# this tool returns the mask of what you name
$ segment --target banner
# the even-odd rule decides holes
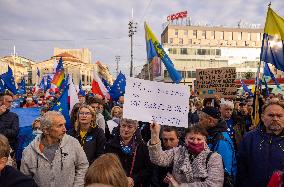
[[[168,83],[164,83],[144,80],[135,78],[128,77],[126,80],[125,98],[125,102],[123,106],[123,116],[124,118],[136,120],[146,122],[150,122],[154,121],[162,125],[167,125],[181,127],[188,127],[188,123],[189,97],[188,87],[184,85],[180,85]]]
[[[232,67],[225,67],[223,68],[219,68],[197,69],[196,72],[196,89],[199,96],[199,97],[204,98],[214,98],[215,95],[219,95],[222,98],[232,98],[236,97],[237,87],[235,83],[236,75],[236,68]]]

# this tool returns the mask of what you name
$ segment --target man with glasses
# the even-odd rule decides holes
[[[274,171],[279,170],[283,171],[284,167],[284,106],[279,103],[269,103],[263,106],[263,112],[261,116],[261,121],[257,128],[246,134],[240,146],[238,157],[238,162],[239,166],[238,173],[238,186],[246,187],[247,186],[256,186],[261,187],[267,186],[270,177]]]
[[[12,150],[16,150],[17,141],[17,137],[19,132],[19,120],[18,115],[10,111],[11,106],[13,101],[13,96],[11,93],[7,92],[4,95],[0,96],[0,133],[7,137],[9,141],[10,147],[11,145]]]

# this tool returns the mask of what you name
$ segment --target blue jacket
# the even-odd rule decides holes
[[[255,186],[259,187],[266,186],[272,174],[275,170],[284,170],[284,135],[283,131],[280,135],[269,134],[265,132],[265,128],[263,124],[260,124],[258,128],[246,134],[241,144],[238,156],[239,168],[238,177],[238,181],[239,185],[244,187],[249,186]]]
[[[208,140],[208,145],[212,152],[213,151],[219,153],[222,157],[224,165],[224,171],[225,171],[231,176],[233,176],[233,178],[236,178],[237,170],[237,165],[235,152],[234,145],[229,135],[226,131],[227,131],[227,127],[225,121],[219,121],[219,123],[214,127],[208,130],[209,135]]]

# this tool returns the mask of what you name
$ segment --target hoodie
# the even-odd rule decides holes
[[[86,155],[78,140],[68,135],[64,135],[55,154],[54,158],[51,163],[40,150],[40,142],[42,138],[42,134],[34,139],[31,143],[23,152],[23,156],[21,162],[21,170],[24,174],[32,177],[40,187],[75,187],[84,186],[84,178],[89,165]]]

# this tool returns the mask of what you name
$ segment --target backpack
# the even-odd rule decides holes
[[[224,182],[223,186],[226,187],[233,187],[234,185],[234,180],[233,176],[229,175],[229,174],[224,168]],[[217,144],[217,141],[220,140],[229,141],[221,134],[223,133],[218,133],[217,135],[213,137],[212,147],[212,151],[213,150],[214,150]],[[211,155],[214,153],[211,151],[207,156],[206,161],[206,167]],[[234,150],[232,145],[230,144],[232,146],[232,150]],[[223,166],[225,166],[224,163],[225,162],[223,162]],[[233,163],[233,158],[232,161]],[[223,159],[221,160],[223,161]]]

